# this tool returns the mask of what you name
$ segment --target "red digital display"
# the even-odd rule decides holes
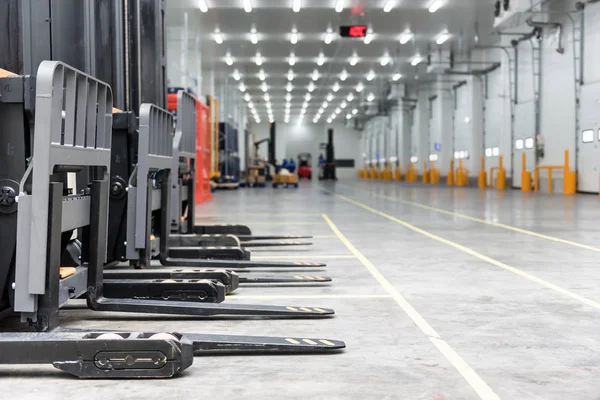
[[[340,26],[340,36],[342,37],[359,38],[363,38],[366,36],[368,27],[365,25],[351,25],[349,26]]]

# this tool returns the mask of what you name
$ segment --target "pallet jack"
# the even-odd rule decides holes
[[[27,76],[0,78],[0,87],[10,87],[10,95],[0,97],[0,129],[6,129],[0,138],[12,151],[0,166],[1,192],[0,231],[5,236],[0,261],[0,313],[4,316],[12,311],[21,314],[21,320],[38,332],[28,334],[22,327],[18,332],[0,333],[0,364],[30,364],[47,363],[76,376],[87,378],[116,378],[171,377],[188,368],[193,362],[192,355],[210,351],[242,351],[253,350],[286,352],[327,351],[344,347],[343,342],[321,339],[272,338],[196,334],[80,331],[60,329],[59,310],[69,299],[84,295],[90,308],[99,311],[112,311],[207,315],[207,308],[198,313],[195,303],[180,301],[174,302],[129,298],[105,298],[103,269],[106,256],[112,115],[112,93],[108,85],[62,63],[54,61],[43,61],[39,66],[37,79]],[[62,235],[75,229],[81,231],[82,265],[67,275],[61,277],[61,257],[64,250]],[[94,181],[82,193],[72,194],[65,188],[65,173],[77,173],[87,168],[94,168]],[[331,310],[297,307],[299,313],[310,311],[313,315],[327,315]],[[236,314],[256,311],[255,305],[234,307]],[[231,311],[211,304],[208,311],[227,314]],[[147,122],[154,106],[146,106],[143,120]],[[262,306],[261,311],[268,315],[281,310]],[[26,168],[27,156],[33,154]],[[35,106],[31,95],[36,92]],[[162,113],[156,109],[154,115]]]

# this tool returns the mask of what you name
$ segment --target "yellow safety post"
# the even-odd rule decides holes
[[[479,189],[483,189],[487,187],[487,174],[485,170],[485,157],[481,155],[481,166],[480,171],[478,175],[478,187]]]
[[[488,187],[494,187],[494,172],[497,171],[496,181],[495,188],[498,190],[505,190],[506,186],[506,171],[503,166],[503,156],[499,156],[499,165],[495,166],[490,169],[490,181]]]
[[[435,165],[434,161],[430,161],[430,171],[429,169],[430,177],[430,183],[433,184],[439,184],[440,182],[440,170],[436,168],[435,169]]]
[[[446,182],[448,186],[454,186],[455,182],[454,164],[454,160],[451,160],[450,163],[450,169],[449,169]]]
[[[410,161],[407,165],[407,171],[405,176],[405,180],[408,182],[417,182],[417,177],[418,171],[414,168],[414,164]]]
[[[521,191],[524,192],[531,192],[532,188],[532,177],[531,172],[526,171],[526,153],[522,153],[522,169],[521,176],[522,184]]]
[[[557,169],[559,170],[563,169],[563,194],[574,194],[576,190],[576,172],[570,171],[569,164],[569,151],[565,149],[565,159],[563,165],[545,166],[536,166],[534,173],[534,190],[537,191],[539,190],[539,174],[541,170],[548,170],[548,192],[552,194],[553,188],[553,184],[552,180],[553,174],[553,170]]]
[[[385,181],[389,181],[393,180],[394,174],[393,170],[392,169],[391,163],[390,163],[386,161],[385,168],[382,174],[382,179]]]
[[[371,167],[370,172],[370,176],[368,177],[372,180],[376,179],[377,175],[377,170],[375,165],[373,164]]]
[[[568,195],[576,193],[576,171],[570,171],[569,164],[569,151],[565,149],[565,156],[564,154],[565,162],[564,171],[563,194]]]
[[[422,178],[422,183],[426,184],[430,183],[430,172],[428,169],[428,167],[427,162],[424,162],[424,168]]]
[[[394,179],[397,181],[401,181],[402,179],[401,163],[398,160],[395,172]]]
[[[459,162],[459,166],[456,172],[456,185],[459,186],[467,186],[468,184],[468,169],[464,168],[462,159],[460,159]]]

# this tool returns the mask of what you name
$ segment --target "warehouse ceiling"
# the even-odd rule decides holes
[[[426,60],[428,54],[448,54],[442,51],[452,49],[458,54],[464,54],[474,45],[476,36],[481,44],[492,25],[492,0],[167,0],[167,30],[170,43],[183,40],[183,26],[187,12],[190,52],[200,47],[203,77],[214,74],[215,85],[227,83],[242,91],[255,120],[296,120],[300,118],[316,121],[350,118],[354,109],[383,95],[390,82],[410,82],[416,79],[435,79],[435,73],[423,63],[413,67],[415,57]],[[367,38],[342,38],[339,34],[340,25],[368,25]],[[437,44],[442,34],[447,34],[447,41]],[[196,44],[196,32],[200,40]]]

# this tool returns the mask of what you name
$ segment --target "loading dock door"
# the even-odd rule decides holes
[[[592,84],[582,86],[581,91],[580,124],[580,130],[577,134],[577,146],[578,150],[577,165],[577,191],[596,193],[600,192],[600,81]]]
[[[526,153],[526,171],[533,173],[535,166],[535,103],[534,100],[518,104],[515,106],[515,139],[512,145],[514,149],[513,170],[513,187],[517,188],[521,188],[522,184],[522,180],[521,173],[523,172],[522,163],[522,154]]]

